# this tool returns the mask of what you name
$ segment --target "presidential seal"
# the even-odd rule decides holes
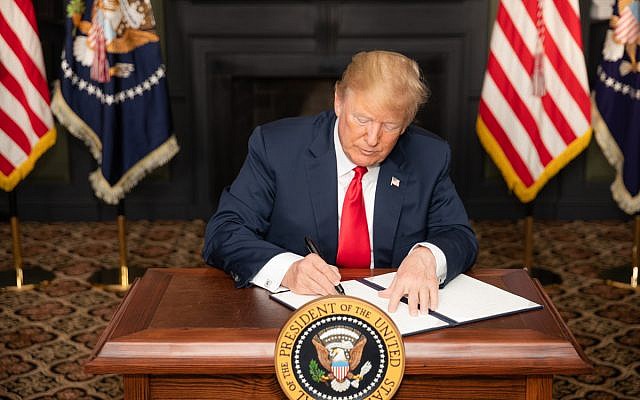
[[[404,371],[404,346],[398,329],[386,313],[368,302],[349,296],[326,296],[308,303],[297,310],[285,324],[280,332],[275,349],[275,368],[279,384],[289,399],[303,400],[312,399],[338,400],[375,399],[390,399],[399,387]]]

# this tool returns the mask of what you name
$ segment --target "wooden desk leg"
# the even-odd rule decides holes
[[[542,376],[528,376],[526,380],[526,400],[552,400],[552,375],[544,375]]]
[[[124,375],[124,400],[145,400],[149,399],[149,380],[147,375]]]

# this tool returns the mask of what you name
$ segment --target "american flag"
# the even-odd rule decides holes
[[[578,0],[501,0],[493,30],[477,120],[477,131],[481,142],[502,173],[509,187],[523,203],[534,199],[545,183],[585,148],[591,139],[589,90],[582,46]]]
[[[0,0],[0,188],[9,192],[32,170],[37,159],[50,147],[55,143],[56,134],[49,103],[49,94],[33,5],[30,0]]]
[[[619,20],[614,31],[616,39],[622,43],[627,43],[636,41],[640,35],[640,24],[632,12],[631,8],[633,7],[638,8],[638,2],[634,2],[628,6],[623,8],[620,12]]]

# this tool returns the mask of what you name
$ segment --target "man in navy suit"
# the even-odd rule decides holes
[[[335,294],[335,286],[340,280],[340,267],[398,267],[395,281],[380,295],[389,299],[389,311],[394,313],[401,298],[407,294],[410,312],[414,315],[437,307],[438,285],[446,283],[473,265],[477,252],[477,242],[462,203],[449,176],[450,150],[447,143],[435,135],[411,124],[420,105],[426,101],[427,91],[416,62],[398,53],[382,51],[356,53],[335,89],[334,112],[326,112],[313,117],[288,118],[257,127],[250,138],[248,154],[236,180],[222,193],[217,210],[207,225],[203,255],[206,262],[228,272],[240,288],[253,284],[274,291],[283,286],[302,294]],[[315,240],[324,258],[305,250],[304,236]]]

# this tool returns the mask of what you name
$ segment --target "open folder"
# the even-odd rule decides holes
[[[395,272],[377,276],[341,282],[345,294],[365,300],[375,305],[387,313],[395,323],[403,336],[434,330],[525,311],[541,309],[543,306],[527,299],[463,274],[459,275],[446,286],[440,290],[437,310],[430,310],[428,315],[410,316],[405,297],[395,313],[388,313],[388,300],[378,296],[378,292],[388,287],[394,279]],[[296,309],[308,302],[321,296],[315,295],[301,295],[288,291],[269,295],[271,298],[292,309]]]

